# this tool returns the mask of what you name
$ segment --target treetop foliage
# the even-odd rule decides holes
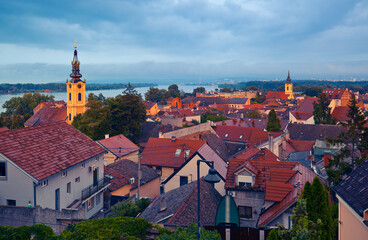
[[[281,125],[280,120],[277,116],[276,112],[273,108],[269,113],[268,116],[268,120],[267,125],[266,127],[267,131],[274,132],[280,132],[281,130]]]

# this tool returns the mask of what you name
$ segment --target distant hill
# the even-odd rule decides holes
[[[66,92],[66,87],[65,83],[57,83],[35,84],[23,84],[19,83],[17,84],[0,84],[0,94],[16,93],[37,92],[43,91],[60,92]],[[86,86],[86,90],[98,90],[119,89],[124,89],[127,83],[121,84],[123,83],[118,83],[120,84],[87,84]],[[135,88],[144,87],[157,86],[157,84],[153,83],[134,83],[132,84]]]

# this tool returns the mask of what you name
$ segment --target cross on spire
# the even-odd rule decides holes
[[[75,39],[73,42],[75,43],[75,50],[77,47],[77,43],[79,42]]]

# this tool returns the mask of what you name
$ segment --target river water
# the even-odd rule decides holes
[[[124,89],[112,89],[110,90],[98,90],[86,91],[86,95],[87,97],[89,93],[93,93],[97,95],[101,93],[106,97],[114,97],[118,95],[119,94],[121,94]],[[19,97],[23,96],[24,93],[19,93],[17,94],[0,94],[0,112],[4,112],[6,110],[2,108],[2,105],[13,97]],[[55,100],[62,100],[67,101],[67,93],[65,92],[52,92],[47,94],[52,95],[53,95]],[[194,88],[201,87],[198,85],[178,85],[179,89],[179,90],[183,90],[185,92],[192,93]],[[144,94],[148,91],[149,87],[140,87],[135,89],[142,95],[143,99],[144,98]],[[208,86],[203,86],[207,91],[212,90],[214,90],[219,87],[216,85],[210,85]],[[169,85],[159,85],[154,87],[162,89],[168,89]],[[45,94],[44,92],[41,93]]]

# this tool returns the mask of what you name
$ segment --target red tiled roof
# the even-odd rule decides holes
[[[328,97],[332,99],[341,99],[342,95],[348,90],[344,89],[324,89],[322,92],[326,94],[327,96]]]
[[[274,138],[279,136],[283,134],[284,133],[278,132],[271,132],[261,131],[263,132],[256,131],[258,132],[254,131],[251,134],[249,139],[248,146],[254,146],[267,142],[269,137],[269,133],[273,135]]]
[[[3,132],[9,130],[7,127],[0,127],[0,132]]]
[[[268,182],[266,183],[265,196],[265,201],[270,201],[279,202],[292,190],[293,186],[290,184],[288,184],[280,182]]]
[[[313,97],[308,97],[310,98],[303,99],[305,100],[301,103],[300,104],[296,110],[296,112],[309,113],[313,113],[314,109],[314,105],[313,104],[314,102],[318,102],[318,99]]]
[[[256,110],[257,109],[262,109],[266,106],[262,104],[251,104],[249,105],[244,105],[244,109]]]
[[[108,174],[113,177],[113,179],[107,178],[107,180],[112,184],[108,187],[110,191],[114,191],[130,183],[130,179],[117,172],[116,171],[105,166],[104,169],[105,176],[107,174]]]
[[[296,151],[308,151],[312,149],[314,145],[315,141],[309,141],[293,140],[289,140],[288,142],[295,150]]]
[[[127,138],[123,135],[121,134],[119,135],[96,141],[99,142],[104,147],[111,152],[116,156],[119,158],[121,157],[137,151],[139,150],[139,147],[132,142]]]
[[[155,166],[159,166],[177,168],[179,167],[205,144],[205,141],[193,140],[187,140],[177,139],[173,142],[172,139],[156,138],[149,138],[149,139],[142,153],[142,157],[141,164]],[[189,155],[185,158],[184,156],[185,150],[190,150]],[[179,156],[175,156],[175,152],[179,149],[181,150]]]
[[[143,101],[141,102],[145,105],[146,109],[146,110],[150,110],[156,103],[155,102],[147,101]]]
[[[348,117],[349,107],[347,106],[340,106],[335,108],[334,107],[333,113],[332,111],[331,117],[339,121],[347,121],[351,119]]]
[[[217,132],[217,134],[222,140],[227,141],[232,141],[237,142],[248,143],[252,132],[257,131],[255,132],[260,132],[264,131],[260,128],[254,128],[242,127],[234,126],[218,125],[212,128]]]
[[[39,125],[48,124],[59,121],[65,121],[67,118],[67,109],[66,105],[61,107],[45,107],[36,112],[36,113],[23,124],[26,126],[35,126]]]
[[[266,148],[260,149],[256,147],[253,146],[251,147],[245,151],[241,152],[235,156],[236,159],[251,160],[249,159],[256,160],[277,161],[280,161],[279,157],[274,154],[269,150]]]
[[[288,95],[286,94],[284,93],[286,92],[276,91],[268,91],[266,97],[266,99],[277,99],[286,100],[288,99]]]
[[[105,152],[105,149],[99,145],[82,133],[70,125],[64,122],[57,122],[52,124],[16,129],[3,132],[0,136],[0,153],[4,155],[36,179],[40,180],[60,172],[86,160],[94,157]]]
[[[313,116],[313,113],[308,113],[300,112],[293,111],[289,112],[297,119],[300,120],[307,120]]]

